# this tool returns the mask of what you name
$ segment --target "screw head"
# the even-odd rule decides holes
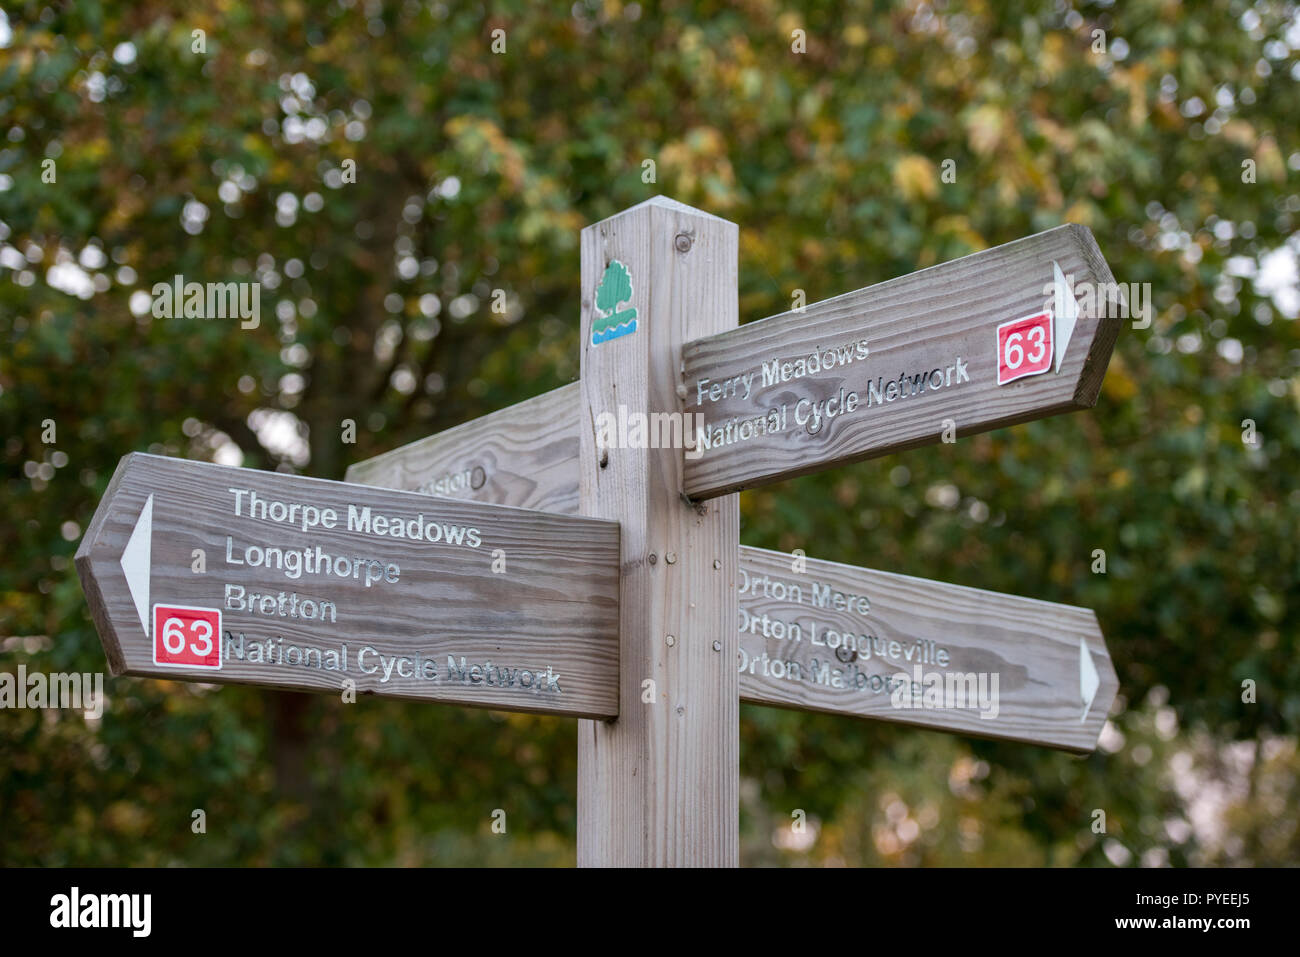
[[[676,235],[674,242],[675,248],[679,253],[686,253],[691,249],[693,242],[692,237],[685,233],[680,233]]]
[[[666,636],[666,644],[670,647],[674,646],[676,642],[675,636],[671,635]]]
[[[713,642],[713,650],[721,652],[722,648],[722,645],[719,639]]]
[[[675,552],[666,552],[665,559],[668,564],[676,564],[677,558]]]
[[[721,569],[721,563],[719,559],[715,559],[713,562],[713,569]]]

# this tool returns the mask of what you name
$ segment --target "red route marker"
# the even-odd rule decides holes
[[[1036,314],[1002,323],[997,328],[998,385],[1003,385],[1022,378],[1046,372],[1051,369],[1054,348],[1052,315],[1049,311]]]
[[[221,667],[221,613],[219,609],[173,605],[155,604],[153,608],[153,651],[154,663],[161,666],[210,668],[218,671]]]

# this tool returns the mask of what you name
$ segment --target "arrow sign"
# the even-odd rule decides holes
[[[153,497],[151,493],[146,500],[125,547],[120,562],[129,592],[134,602],[143,630],[149,634],[149,598],[150,594]]]
[[[1101,681],[1090,649],[1086,640],[1081,637],[1079,647],[1080,658],[1079,665],[1080,687],[1080,695],[1083,706],[1081,721],[1086,721],[1092,709]]]
[[[527,712],[606,718],[618,715],[619,530],[617,523],[363,487],[302,477],[136,454],[123,458],[77,552],[76,565],[113,673],[333,692],[352,687],[358,692]]]
[[[1054,336],[1056,346],[1055,371],[1059,374],[1063,363],[1065,354],[1077,323],[1079,315],[1077,302],[1072,289],[1057,262],[1053,261]]]
[[[988,737],[1025,741],[1076,751],[1092,751],[1118,686],[1094,612],[1090,610],[810,559],[803,573],[792,572],[790,555],[740,546],[738,593],[742,613],[740,695],[752,703],[861,716]],[[487,469],[488,480],[479,487],[445,488],[443,494],[470,498],[484,494],[520,507],[547,504],[564,513],[578,509],[577,434],[573,429],[566,439],[555,423],[576,421],[578,387],[570,385],[350,467],[348,480],[430,490],[437,477]],[[934,672],[964,691],[972,674],[976,707],[925,707],[925,681]],[[894,707],[893,694],[900,673],[914,678],[913,667],[921,664],[921,707]],[[997,675],[997,716],[977,705],[981,673],[987,698]],[[509,442],[489,437],[499,426],[511,437]],[[852,649],[839,640],[852,635]]]
[[[742,546],[739,591],[741,612],[741,701],[864,717],[985,737],[1027,742],[1081,752],[1093,750],[1119,685],[1095,615],[1091,610],[807,558],[796,573],[791,555]]]
[[[1080,314],[1066,276],[1110,290],[1114,280],[1089,230],[1068,225],[687,344],[683,350],[684,411],[703,414],[706,423],[698,455],[685,457],[684,492],[693,499],[706,498],[939,441],[948,430],[958,437],[1095,405],[1119,322]]]

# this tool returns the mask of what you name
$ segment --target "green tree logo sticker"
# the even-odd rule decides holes
[[[636,331],[637,310],[633,307],[619,308],[631,300],[633,293],[630,272],[619,260],[613,260],[608,265],[596,290],[595,304],[596,316],[592,325],[592,344],[597,345]]]

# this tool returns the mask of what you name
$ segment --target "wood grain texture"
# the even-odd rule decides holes
[[[123,458],[77,552],[76,566],[114,673],[340,693],[347,677],[360,692],[506,710],[603,718],[618,715],[618,524],[610,522],[438,498],[295,476],[136,454]],[[226,641],[220,670],[155,665],[151,632],[141,620],[121,557],[151,496],[152,517],[147,602],[220,609]],[[384,563],[385,579],[365,583],[371,564],[353,578],[311,569],[291,578],[294,563],[279,560],[253,568],[249,548],[322,551],[336,558],[373,559]],[[236,516],[233,488],[250,489],[263,499],[336,510],[336,528],[302,527],[247,514],[247,492]],[[299,661],[286,652],[277,660],[253,661],[252,646],[270,640],[276,649],[300,648]],[[370,531],[349,528],[348,506],[372,509]],[[403,538],[378,529],[374,516],[402,519]],[[463,544],[448,544],[442,532],[405,537],[432,523],[448,528]],[[315,621],[294,613],[299,606],[283,594],[318,603]],[[347,671],[320,667],[329,650],[336,650]],[[549,668],[559,678],[539,691],[535,676]],[[194,549],[205,551],[206,572],[193,572]],[[252,593],[271,595],[273,601],[242,607]],[[421,677],[415,654],[436,664]],[[493,684],[472,670],[495,667]],[[245,589],[234,606],[227,586]],[[504,557],[504,573],[493,573],[493,561]],[[243,634],[244,661],[233,653]],[[448,665],[465,658],[465,673]],[[324,602],[334,603],[334,615],[324,614]],[[502,667],[518,680],[504,683]],[[394,662],[385,679],[383,659]],[[522,668],[533,678],[526,690]]]
[[[883,719],[902,724],[1030,742],[1077,751],[1092,750],[1116,690],[1114,671],[1094,614],[1084,609],[811,559],[803,576],[791,573],[791,556],[742,545],[739,550],[740,582],[759,581],[764,575],[800,586],[804,601],[780,600],[749,591],[739,594],[740,622],[758,630],[741,632],[742,665],[762,656],[800,663],[798,682],[741,669],[739,692],[745,702]],[[827,628],[891,640],[934,640],[950,650],[955,668],[976,673],[990,662],[1009,662],[1007,671],[999,671],[999,690],[1008,706],[993,720],[967,714],[892,708],[889,696],[815,684],[813,659],[842,669],[849,663],[832,657],[832,648],[812,644],[813,628],[820,632]],[[574,454],[567,462],[546,472],[551,488],[530,481],[506,492],[508,500],[530,501],[537,495],[565,504],[578,498],[577,433],[568,442]],[[1079,689],[1077,640],[1084,640],[1094,656],[1101,683],[1086,722],[1070,706]],[[868,596],[872,611],[865,617],[815,607],[814,583]],[[401,471],[416,487],[427,484],[427,476],[455,467],[456,443],[449,443],[444,456],[435,435],[421,443],[427,473],[404,467]],[[527,401],[495,414],[512,416],[520,434],[541,434],[541,429],[528,426],[553,405]],[[799,625],[809,637],[799,643],[763,637],[761,621],[763,615]],[[525,442],[512,449],[519,458],[506,464],[510,473],[529,474],[529,450]],[[888,660],[871,662],[867,674],[894,675],[898,670]],[[1074,658],[1069,657],[1069,641],[1076,640]]]
[[[579,465],[582,398],[580,383],[570,384],[348,467],[347,481],[474,501],[481,501],[566,514],[579,514]],[[438,477],[465,472],[472,462],[485,458],[474,450],[490,444],[494,449],[494,480],[481,485],[436,489]],[[510,436],[510,441],[494,441],[488,436],[492,428],[503,428]]]
[[[940,441],[947,419],[954,420],[958,437],[1094,405],[1120,322],[1081,314],[1060,369],[997,386],[997,325],[1040,311],[1049,299],[1055,261],[1075,285],[1112,283],[1113,278],[1086,226],[1066,225],[1017,241],[732,330],[688,343],[682,353],[687,412],[703,412],[711,428],[743,422],[776,410],[778,426],[738,441],[713,446],[685,464],[684,493],[697,500]],[[854,349],[865,340],[868,356],[803,377],[761,385],[764,364],[790,362],[838,348]],[[891,382],[940,369],[945,386],[870,404],[872,383],[882,392]],[[842,395],[856,410],[823,419],[819,432],[795,421],[798,411]],[[748,394],[740,386],[713,400],[699,389],[754,374]],[[968,371],[969,382],[954,374],[958,358]]]
[[[350,482],[567,514],[578,513],[578,489],[577,478],[579,386],[576,382],[348,467],[345,479]]]
[[[737,226],[669,200],[653,199],[584,230],[581,237],[582,331],[579,482],[582,512],[622,522],[620,717],[614,722],[579,722],[577,855],[579,866],[738,866],[738,691],[735,592],[739,515],[734,496],[693,507],[680,496],[683,457],[681,449],[609,448],[603,465],[594,427],[602,412],[616,413],[619,404],[638,412],[678,412],[676,385],[682,343],[737,323]],[[630,273],[638,325],[636,332],[592,346],[596,289],[611,261],[620,261]],[[653,682],[653,701],[643,700],[648,680]]]
[[[952,732],[1045,745],[1077,752],[1093,751],[1119,685],[1095,615],[1091,610],[811,559],[803,573],[793,572],[791,555],[744,547],[741,558],[740,698],[746,702],[865,717]],[[897,708],[885,679],[904,674],[915,684],[918,665],[925,674],[974,675],[986,675],[986,687],[997,708],[981,708],[967,696],[943,701],[943,708]],[[1091,657],[1098,681],[1095,694],[1086,709],[1081,689],[1081,642]],[[845,596],[865,597],[870,610]],[[935,659],[941,649],[948,660]]]

